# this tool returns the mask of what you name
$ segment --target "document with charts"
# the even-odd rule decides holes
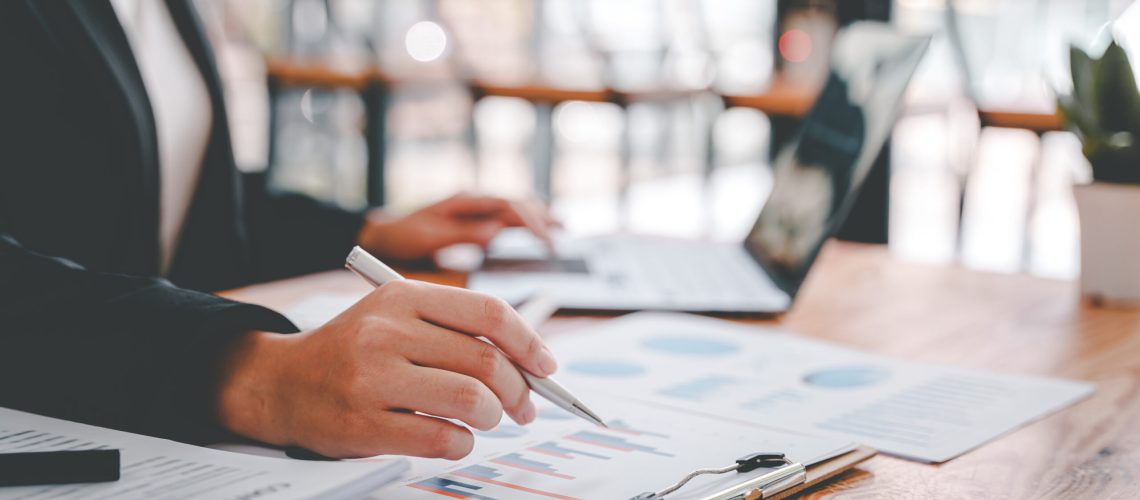
[[[929,462],[943,462],[1093,393],[1092,385],[1080,382],[960,369],[895,359],[801,337],[771,329],[676,313],[638,313],[547,339],[560,363],[557,379],[613,425],[609,430],[596,428],[534,397],[540,408],[538,420],[524,428],[505,422],[491,432],[476,432],[476,450],[462,461],[411,459],[411,470],[403,479],[379,491],[373,498],[624,498],[662,488],[695,468],[723,465],[751,452],[777,450],[809,465],[865,444],[894,455]],[[319,296],[298,303],[289,314],[302,322],[318,324],[351,304],[354,296]],[[711,490],[715,482],[740,479],[722,476],[685,491],[685,498]]]
[[[610,429],[595,426],[535,397],[539,411],[537,421],[520,427],[505,419],[498,427],[488,432],[476,431],[475,451],[459,462],[411,458],[411,471],[400,481],[373,494],[372,499],[398,498],[551,499],[629,498],[644,492],[661,490],[697,468],[727,466],[743,456],[758,452],[782,451],[792,460],[809,465],[856,449],[850,440],[818,437],[718,419],[689,412],[633,402],[602,394],[589,394],[588,404],[607,419]],[[762,469],[749,473],[699,477],[669,499],[698,498],[772,470]]]
[[[679,409],[688,409],[749,422],[761,422],[779,428],[852,440],[874,447],[881,452],[927,462],[943,462],[964,453],[1000,435],[1091,395],[1093,385],[1074,381],[955,368],[891,358],[784,333],[778,330],[689,315],[662,313],[639,313],[551,339],[549,344],[561,362],[559,379],[576,394],[614,393]]]
[[[593,409],[609,422],[609,430],[594,426],[535,396],[531,398],[539,408],[537,421],[525,426],[516,426],[506,418],[496,429],[487,432],[475,431],[475,450],[460,462],[410,458],[411,469],[401,480],[375,493],[372,498],[470,498],[474,499],[551,498],[561,499],[628,498],[643,492],[660,490],[696,468],[725,466],[748,454],[773,451],[786,453],[790,459],[809,465],[856,449],[851,439],[826,438],[722,419],[679,408],[670,408],[628,400],[626,396],[591,390],[575,391]],[[350,294],[315,294],[297,303],[285,313],[303,328],[322,324],[360,298]],[[726,485],[735,485],[766,471],[760,470],[753,473],[702,477],[669,498],[697,498]],[[266,452],[262,450],[241,449],[247,452]]]
[[[399,477],[407,468],[407,461],[393,456],[367,462],[316,462],[252,456],[216,450],[0,408],[0,453],[103,449],[119,449],[121,478],[112,482],[34,486],[0,487],[0,499],[64,500],[69,499],[115,499],[120,500],[166,498],[191,499],[324,499],[357,498]]]

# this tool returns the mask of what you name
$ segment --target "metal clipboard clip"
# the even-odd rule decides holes
[[[701,500],[758,500],[770,498],[780,493],[805,482],[807,469],[802,464],[789,461],[783,453],[760,452],[737,459],[735,464],[720,468],[706,468],[693,471],[679,481],[664,489],[656,492],[646,492],[631,498],[631,500],[661,500],[674,493],[697,476],[711,474],[723,474],[731,472],[746,473],[761,468],[774,468],[772,471],[709,495],[703,496]]]

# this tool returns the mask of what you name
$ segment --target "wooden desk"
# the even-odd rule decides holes
[[[769,115],[796,117],[802,117],[806,115],[814,104],[820,88],[791,82],[782,77],[776,76],[763,92],[752,94],[722,94],[726,107],[745,107],[755,109]]]
[[[296,87],[342,88],[360,90],[371,82],[376,82],[386,85],[440,83],[449,81],[446,77],[435,75],[428,77],[400,79],[384,71],[373,63],[363,62],[339,68],[317,61],[297,60],[285,58],[270,58],[266,60],[267,77],[276,79],[278,84]],[[706,91],[700,89],[685,90],[670,89],[621,90],[607,87],[591,88],[569,88],[534,82],[514,85],[505,85],[471,78],[465,82],[476,93],[483,96],[515,97],[534,102],[562,103],[567,101],[610,102],[621,104],[635,102],[674,101],[691,98]]]
[[[1040,135],[1048,132],[1065,130],[1063,118],[1055,111],[1016,109],[983,108],[978,110],[980,124],[984,127],[998,127],[1022,129],[1031,131]]]
[[[851,495],[861,497],[923,498],[1134,498],[1140,488],[1140,310],[1097,309],[1079,302],[1075,284],[1016,275],[1001,275],[896,261],[882,247],[832,242],[827,246],[794,307],[780,322],[801,334],[908,359],[1027,374],[1068,377],[1097,383],[1097,392],[1091,398],[942,465],[933,467],[881,455],[808,496]],[[354,290],[364,294],[368,288],[346,272],[333,272],[234,291],[230,296],[271,306],[285,307],[305,294],[325,290]],[[563,330],[601,320],[595,317],[559,317],[546,324],[542,330]],[[459,273],[408,273],[416,278],[457,285],[465,280]]]
[[[346,89],[362,90],[373,80],[388,81],[386,75],[379,74],[371,65],[361,64],[351,69],[345,68],[336,69],[325,64],[317,63],[307,63],[274,59],[267,59],[266,64],[266,73],[269,78],[276,79],[276,83],[283,86],[298,87],[347,88]]]

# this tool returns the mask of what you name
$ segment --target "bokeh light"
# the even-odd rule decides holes
[[[797,63],[807,60],[811,54],[812,50],[812,42],[810,36],[804,31],[797,29],[791,29],[782,34],[779,38],[778,43],[778,49],[782,57],[789,62]]]
[[[405,46],[408,53],[415,61],[426,62],[434,61],[442,56],[447,47],[447,35],[439,24],[429,21],[422,21],[413,25],[407,32],[405,36]]]

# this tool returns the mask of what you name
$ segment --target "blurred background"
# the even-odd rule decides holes
[[[239,165],[249,171],[265,171],[275,189],[302,192],[351,209],[382,205],[404,212],[460,191],[544,198],[574,235],[624,231],[724,240],[742,238],[768,193],[771,157],[793,134],[826,75],[831,40],[839,27],[862,20],[886,21],[906,32],[934,34],[934,42],[907,94],[902,116],[841,236],[846,239],[888,243],[893,253],[915,260],[959,263],[970,268],[1068,278],[1078,273],[1078,227],[1071,185],[1091,178],[1077,138],[1063,130],[1055,108],[1055,92],[1068,90],[1068,45],[1098,51],[1113,33],[1135,60],[1140,53],[1140,4],[1127,0],[198,0],[222,68]]]

